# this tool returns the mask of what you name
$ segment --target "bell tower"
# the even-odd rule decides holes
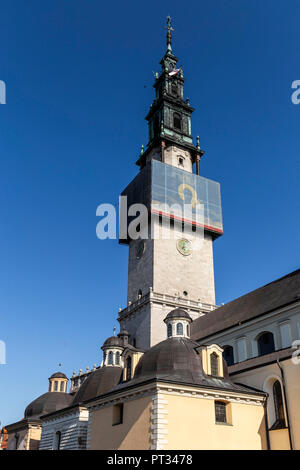
[[[137,203],[143,204],[148,208],[149,228],[137,237],[130,236],[129,232],[119,241],[129,245],[127,307],[119,311],[118,319],[121,329],[126,329],[130,335],[130,342],[140,348],[146,349],[166,338],[166,332],[161,327],[162,321],[170,311],[176,308],[184,308],[193,320],[215,309],[215,297],[213,259],[213,240],[223,233],[219,184],[200,176],[200,160],[204,153],[200,147],[198,136],[194,145],[191,130],[191,117],[194,110],[191,106],[188,99],[184,99],[184,79],[182,67],[178,67],[178,60],[172,50],[172,36],[171,18],[167,18],[167,49],[160,63],[161,73],[156,73],[154,86],[155,98],[146,117],[148,123],[149,137],[145,152],[143,147],[136,163],[140,169],[138,174],[122,193],[126,198],[128,208]],[[190,204],[193,212],[187,218],[184,211],[175,212],[167,209],[175,204],[181,209],[185,204]],[[200,205],[203,209],[203,219],[198,223],[194,212]],[[182,231],[183,223],[190,227],[188,233]]]
[[[200,159],[204,153],[200,148],[198,138],[196,148],[193,144],[193,139],[191,133],[191,116],[194,110],[190,105],[189,99],[184,100],[184,77],[182,67],[177,67],[178,59],[172,52],[171,40],[171,36],[173,29],[171,26],[171,18],[167,17],[167,50],[160,63],[162,69],[160,75],[156,72],[156,79],[153,86],[155,90],[155,98],[146,117],[148,123],[149,135],[149,139],[146,152],[142,152],[136,164],[142,168],[153,158],[185,170],[191,172],[193,171],[193,163],[196,162],[196,174],[200,172],[199,165]]]

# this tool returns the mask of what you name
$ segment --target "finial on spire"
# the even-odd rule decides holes
[[[172,52],[171,42],[172,38],[172,36],[171,32],[175,30],[174,29],[171,25],[171,17],[169,16],[167,16],[167,50],[170,52]]]

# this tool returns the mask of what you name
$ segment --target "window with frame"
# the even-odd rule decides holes
[[[174,113],[173,118],[173,127],[176,129],[181,130],[181,117],[179,113]]]
[[[173,96],[177,97],[178,95],[178,88],[177,84],[173,82],[171,85],[171,92]]]
[[[55,450],[60,450],[61,442],[61,432],[59,431],[57,431],[55,437]]]
[[[210,355],[211,376],[219,376],[219,359],[218,355],[214,352]]]
[[[55,381],[54,384],[54,391],[58,391],[58,381]]]
[[[117,351],[116,354],[116,360],[115,361],[116,365],[119,365],[120,363],[120,352]]]
[[[263,355],[268,354],[275,351],[274,337],[272,332],[264,332],[258,337],[257,342],[258,348],[258,352],[260,356]]]
[[[177,335],[183,335],[183,327],[182,323],[177,323],[176,327],[176,331]]]
[[[234,356],[233,347],[231,346],[225,346],[223,352],[223,356],[228,366],[229,366],[234,364]]]
[[[167,336],[170,337],[172,336],[172,328],[173,330],[172,325],[170,322],[167,327]]]
[[[108,355],[108,363],[109,365],[113,365],[113,353],[111,350]]]
[[[123,403],[121,403],[113,406],[113,420],[112,425],[118,425],[123,423],[123,413],[124,407]]]
[[[285,427],[285,419],[284,408],[282,390],[279,380],[276,380],[273,385],[273,398],[274,402],[275,416],[276,420],[271,429],[280,429]]]
[[[126,360],[126,380],[131,380],[132,372],[132,361],[131,356],[128,356]]]
[[[60,392],[64,392],[64,383],[65,382],[61,381],[60,386]]]
[[[219,401],[215,401],[215,419],[216,423],[227,424],[227,410],[226,412],[227,405],[225,402]]]

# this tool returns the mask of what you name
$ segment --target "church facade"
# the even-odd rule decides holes
[[[151,222],[137,237],[132,236],[128,227],[119,241],[129,247],[127,307],[119,312],[120,333],[106,340],[102,346],[103,358],[99,366],[72,374],[69,393],[67,389],[68,378],[59,371],[49,378],[49,390],[26,407],[24,420],[5,426],[8,434],[7,449],[74,450],[116,449],[244,449],[251,450],[300,449],[300,367],[296,347],[300,339],[300,270],[220,307],[216,307],[213,259],[213,243],[223,233],[220,190],[219,184],[200,175],[200,161],[204,154],[197,136],[195,144],[191,132],[191,117],[194,110],[184,95],[184,73],[172,51],[170,18],[168,19],[167,49],[161,61],[161,73],[155,75],[155,98],[146,117],[149,129],[149,140],[146,149],[142,149],[137,162],[139,173],[121,194],[128,205],[144,204]],[[187,203],[190,212],[184,212]]]

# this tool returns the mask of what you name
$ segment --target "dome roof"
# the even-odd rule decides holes
[[[121,339],[119,337],[115,336],[112,336],[107,339],[106,340],[103,345],[102,348],[104,347],[115,346],[123,347],[123,343]]]
[[[183,309],[179,307],[169,312],[165,318],[164,321],[165,322],[172,319],[179,318],[185,318],[191,322],[192,322],[192,319],[188,313]]]
[[[50,376],[50,379],[55,378],[61,378],[68,379],[66,375],[64,373],[60,372],[57,372],[55,373]]]
[[[120,382],[122,375],[123,369],[118,366],[105,366],[97,369],[95,371],[90,373],[77,392],[74,398],[74,403],[80,403],[87,400],[91,399],[104,394],[108,392]]]
[[[202,365],[202,355],[196,351],[202,346],[186,337],[170,337],[147,350],[140,359],[136,367],[134,377],[130,382],[126,382],[115,387],[115,391],[130,386],[138,385],[138,384],[153,380],[191,385],[195,385],[207,388],[218,388],[228,390],[246,391],[246,388],[235,384],[229,378],[227,366],[224,359],[223,362],[224,378],[218,378],[205,374]]]
[[[172,337],[159,343],[144,353],[136,367],[135,372],[134,379],[141,380],[147,380],[151,378],[164,379],[171,379],[182,382],[191,383],[202,383],[205,377],[202,366],[201,356],[194,350],[199,344],[187,338],[181,337]]]
[[[42,415],[50,413],[61,409],[70,406],[73,400],[73,398],[70,394],[61,392],[47,392],[36,399],[29,404],[25,410],[24,417],[27,418],[34,418],[38,419]]]

